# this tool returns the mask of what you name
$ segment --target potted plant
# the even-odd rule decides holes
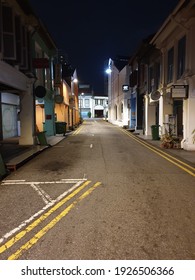
[[[173,137],[172,131],[170,128],[169,131],[166,129],[165,128],[165,133],[166,134],[162,135],[161,142],[162,140],[161,147],[166,148],[180,148],[180,141],[178,137],[174,136]]]
[[[165,128],[165,133],[166,134],[162,135],[161,142],[162,140],[161,146],[164,148],[173,148],[174,146],[174,140],[172,135],[168,133],[168,132]]]

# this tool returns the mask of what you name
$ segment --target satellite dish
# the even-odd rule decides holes
[[[39,98],[41,98],[45,97],[46,93],[46,91],[45,87],[41,86],[37,86],[35,89],[35,96]]]
[[[159,100],[159,99],[161,95],[159,91],[153,91],[150,96],[151,99],[155,101]]]
[[[59,104],[63,103],[64,98],[62,97],[64,96],[59,95],[55,95],[54,100],[55,98],[55,103]]]

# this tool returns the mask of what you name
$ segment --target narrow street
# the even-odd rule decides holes
[[[58,144],[48,149],[5,178],[0,187],[0,259],[24,259],[28,260],[39,259],[47,260],[80,259],[148,259],[159,260],[174,259],[195,259],[195,180],[188,167],[183,168],[173,163],[174,161],[138,141],[123,129],[114,126],[101,120],[90,120],[84,122],[76,131]]]

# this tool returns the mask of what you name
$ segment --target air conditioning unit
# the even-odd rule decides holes
[[[64,97],[61,95],[55,95],[54,99],[55,101],[55,103],[60,104],[62,104],[64,100]]]
[[[161,95],[159,91],[154,91],[149,95],[150,101],[150,103],[159,101]]]

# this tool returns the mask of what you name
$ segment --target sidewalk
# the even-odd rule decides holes
[[[137,137],[142,139],[149,143],[150,144],[169,154],[170,154],[182,160],[186,161],[190,164],[195,167],[195,151],[188,151],[181,149],[166,149],[161,147],[161,141],[159,140],[152,140],[152,137],[150,136],[140,135],[136,135]]]
[[[47,141],[48,145],[45,146],[37,145],[30,146],[20,145],[17,137],[15,138],[10,138],[0,142],[0,154],[5,165],[8,170],[13,171],[14,171],[19,167],[46,149],[50,147],[55,145],[64,139],[65,139],[65,136],[59,136],[53,136],[47,137]]]

